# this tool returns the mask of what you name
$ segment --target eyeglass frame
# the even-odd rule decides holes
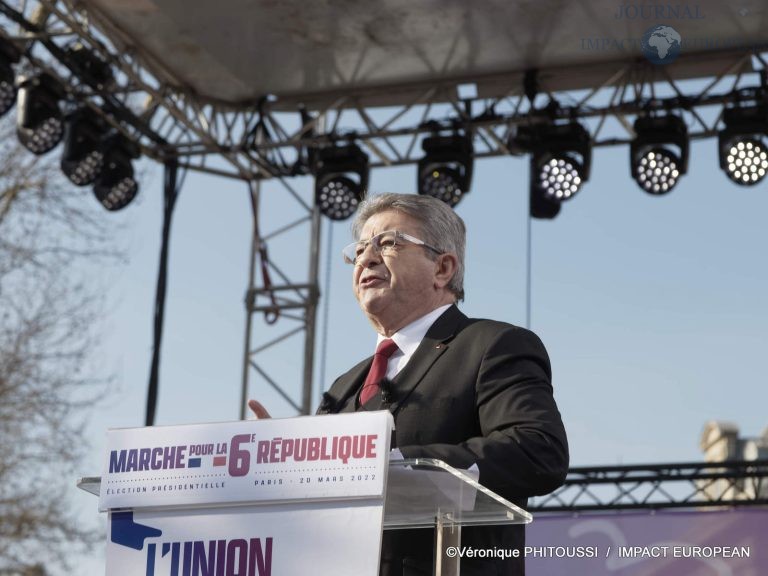
[[[376,248],[375,240],[380,237],[386,234],[394,233],[395,237],[395,244],[386,248],[394,248],[398,246],[397,241],[399,239],[405,240],[411,244],[429,249],[439,255],[443,254],[446,252],[428,244],[424,241],[409,234],[394,229],[380,232],[372,237],[368,240],[354,242],[349,244],[342,249],[342,255],[345,263],[355,266],[359,265],[357,261],[369,246],[373,246],[374,252],[380,255],[384,247]],[[349,258],[346,253],[348,250],[357,253],[357,249],[362,243],[362,250],[353,258]]]

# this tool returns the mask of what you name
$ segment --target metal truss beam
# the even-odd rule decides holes
[[[246,323],[240,418],[245,418],[246,402],[251,392],[251,384],[254,377],[268,385],[298,414],[310,414],[312,403],[316,313],[319,294],[318,283],[319,253],[321,222],[319,210],[306,201],[290,182],[279,178],[279,183],[286,190],[291,201],[290,206],[281,208],[283,213],[289,212],[286,222],[269,231],[263,230],[261,214],[264,208],[273,209],[262,193],[263,184],[258,181],[249,181],[249,190],[253,212],[253,229],[250,260],[249,283],[245,299]],[[285,269],[271,257],[269,247],[279,248],[284,238],[296,232],[309,239],[307,248],[308,266],[307,271]],[[296,362],[292,370],[282,370],[271,363],[272,358],[269,353],[285,343],[295,346],[298,341],[304,349],[301,362]],[[263,320],[261,331],[256,322],[260,316]],[[304,283],[295,280],[298,276],[308,278]]]
[[[571,468],[563,486],[549,495],[535,499],[530,506],[530,510],[542,512],[563,512],[702,507],[768,505],[768,460],[737,461],[624,466]]]

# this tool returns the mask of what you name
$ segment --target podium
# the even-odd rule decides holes
[[[501,524],[524,524],[531,521],[531,515],[482,486],[470,472],[458,470],[436,459],[390,459],[393,418],[388,411],[208,424],[109,430],[102,477],[81,478],[78,487],[99,496],[99,510],[110,512],[106,568],[110,576],[283,576],[332,573],[336,576],[375,576],[378,571],[383,529],[435,528],[434,573],[441,576],[459,575],[462,527]]]
[[[391,530],[421,528],[435,528],[434,571],[435,576],[459,576],[460,555],[447,553],[448,549],[458,550],[461,546],[461,529],[465,526],[483,526],[507,524],[526,524],[532,521],[531,514],[484,487],[467,471],[456,469],[439,460],[425,458],[392,460],[388,464],[388,477],[385,496],[383,530]],[[79,488],[95,495],[100,495],[101,481],[99,477],[83,477],[77,483]]]

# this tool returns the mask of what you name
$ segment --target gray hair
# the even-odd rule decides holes
[[[368,219],[378,213],[390,210],[400,211],[420,222],[422,240],[445,253],[454,253],[457,258],[456,270],[447,287],[455,296],[457,301],[464,300],[464,289],[463,285],[466,236],[466,230],[463,220],[445,202],[429,196],[406,194],[385,193],[368,197],[359,206],[352,224],[352,233],[355,240],[359,240],[362,229]],[[432,254],[430,250],[426,254]]]

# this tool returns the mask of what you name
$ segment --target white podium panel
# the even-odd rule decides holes
[[[111,576],[295,576],[310,574],[332,574],[342,576],[377,576],[383,511],[381,505],[352,502],[340,506],[336,503],[320,503],[299,507],[292,505],[267,505],[193,509],[117,511],[110,512],[106,575]]]
[[[349,415],[244,421],[225,423],[109,430],[102,477],[95,482],[81,481],[80,486],[99,495],[100,510],[109,512],[106,575],[111,576],[297,576],[316,573],[375,576],[378,572],[388,458],[393,422],[389,412],[375,412]]]

